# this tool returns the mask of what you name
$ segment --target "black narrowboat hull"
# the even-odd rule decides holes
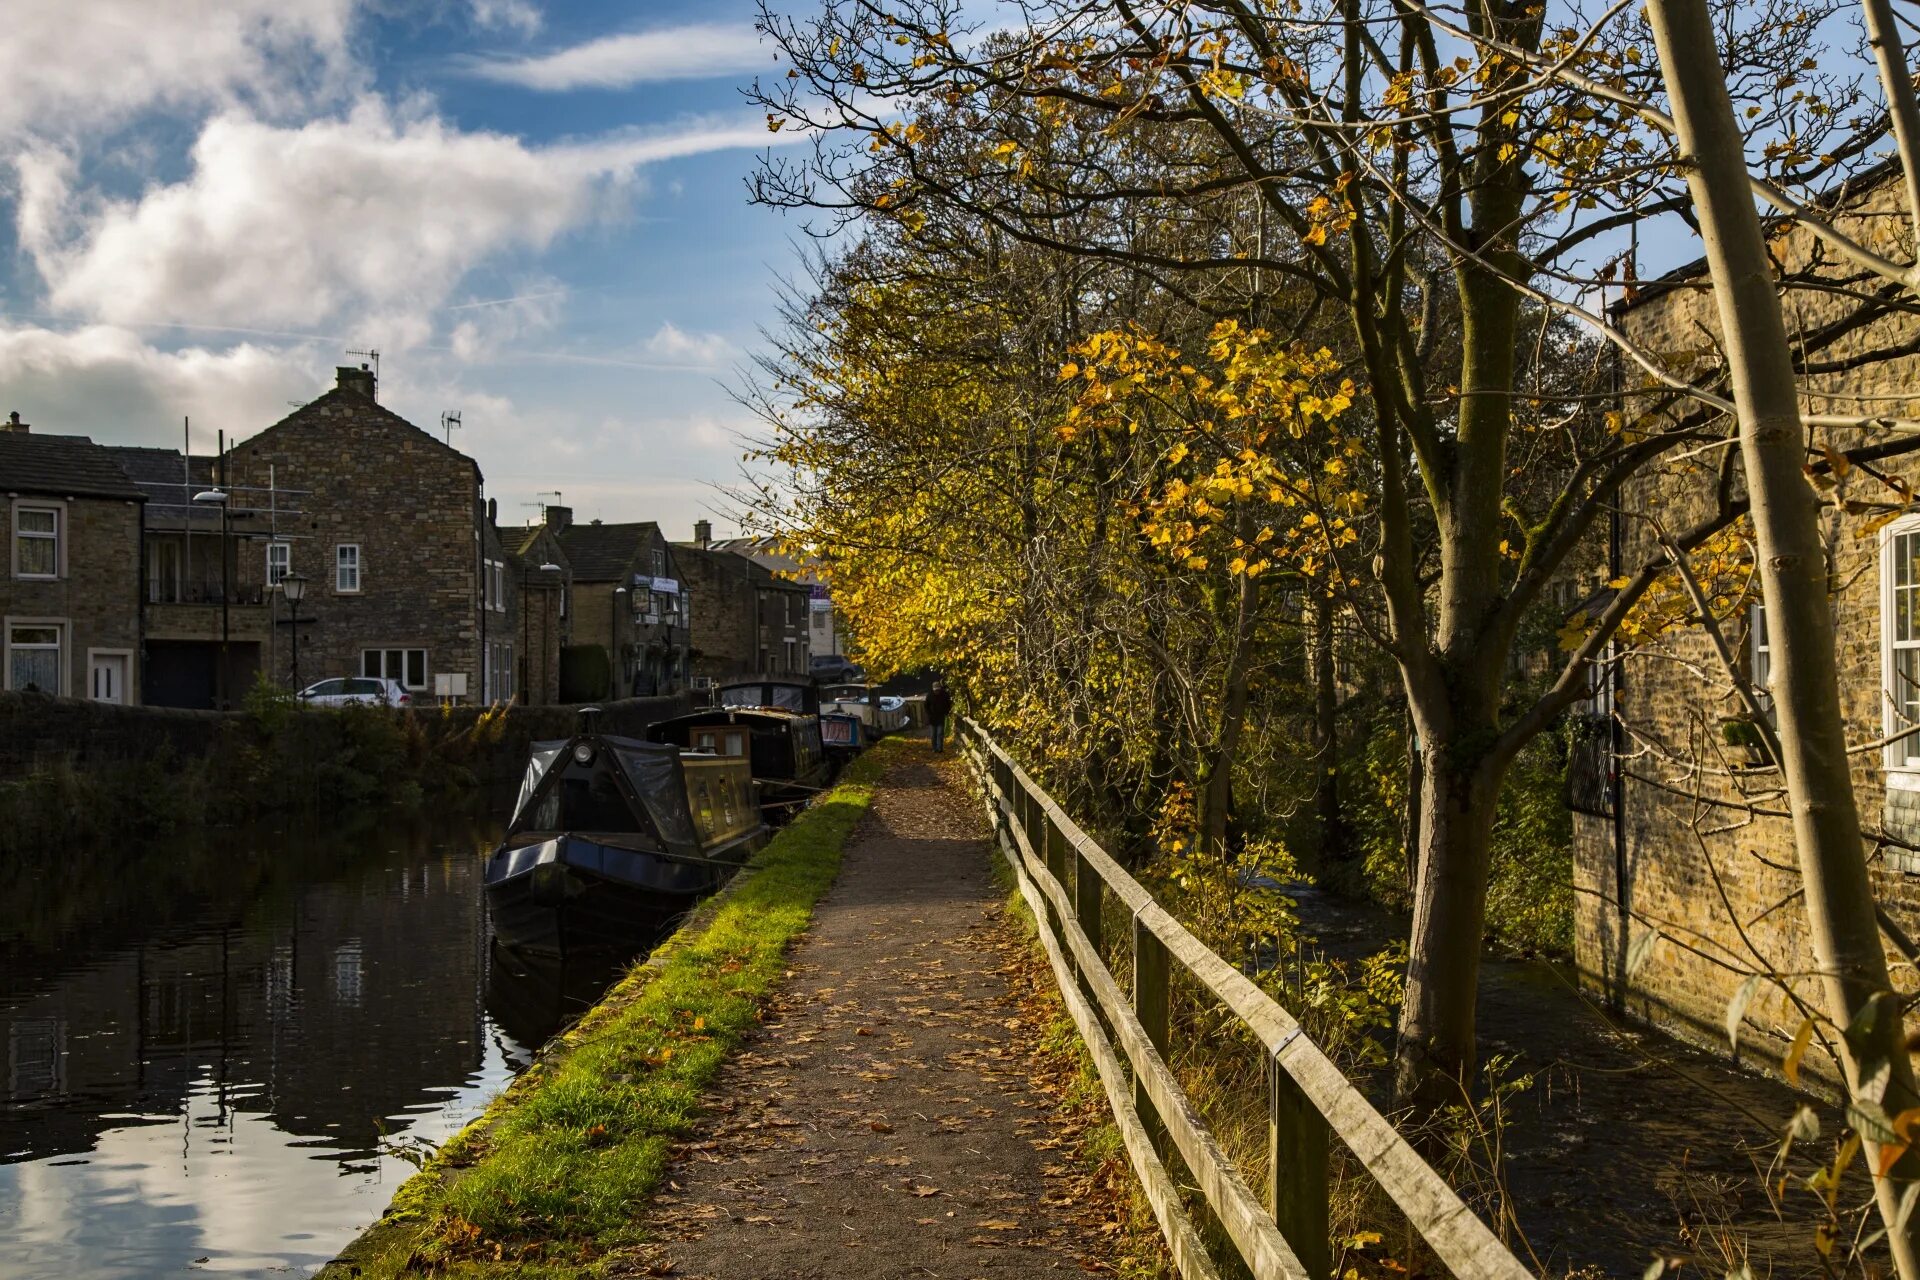
[[[583,836],[569,834],[534,844],[495,850],[486,867],[485,890],[495,936],[507,947],[551,956],[588,949],[639,949],[649,947],[673,928],[703,898],[723,885],[758,844],[758,836],[745,838],[712,854],[712,861],[671,858],[650,852],[603,844]]]

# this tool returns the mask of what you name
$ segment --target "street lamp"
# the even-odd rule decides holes
[[[289,621],[291,640],[291,662],[290,666],[291,682],[296,695],[300,689],[298,667],[298,606],[303,598],[308,579],[303,575],[290,571],[282,577],[279,584],[283,595],[289,606]]]
[[[230,545],[230,519],[229,494],[216,487],[194,494],[193,503],[219,507],[221,522],[221,624],[220,668],[217,674],[216,690],[219,707],[224,711],[228,706],[230,616],[229,611],[230,589],[228,564]]]
[[[523,703],[530,703],[529,690],[534,682],[533,675],[535,668],[530,651],[529,595],[531,575],[536,570],[531,566],[524,568],[520,602],[523,624],[523,642],[521,648],[522,669],[524,673],[520,694]],[[544,672],[544,662],[549,633],[550,602],[542,601],[542,637],[541,668]],[[560,565],[548,561],[536,567],[543,576],[543,590],[545,586],[544,575],[563,572]]]
[[[613,655],[611,678],[613,687],[611,696],[618,698],[626,696],[620,691],[625,667],[625,657],[620,645],[619,636],[621,614],[630,610],[630,593],[626,586],[615,588],[611,622],[611,636]]]

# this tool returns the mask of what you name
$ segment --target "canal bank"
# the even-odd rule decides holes
[[[474,791],[518,778],[534,740],[568,737],[577,728],[579,707],[526,705],[310,708],[271,686],[258,686],[234,712],[193,711],[108,704],[27,693],[0,692],[0,859],[29,859],[57,850],[94,847],[207,825],[238,825],[277,813],[353,813]],[[646,725],[690,710],[690,698],[686,694],[615,701],[602,707],[601,727],[608,732],[639,736]]]
[[[840,782],[777,836],[722,893],[713,898],[568,1032],[551,1043],[486,1113],[447,1143],[395,1197],[383,1219],[346,1249],[322,1274],[329,1277],[388,1277],[431,1270],[434,1274],[535,1274],[550,1265],[571,1274],[639,1238],[635,1209],[660,1184],[673,1142],[693,1122],[702,1090],[759,1018],[767,995],[784,974],[788,945],[808,927],[815,903],[834,879],[845,843],[872,803],[876,779],[915,745],[897,738],[880,744],[851,766]]]

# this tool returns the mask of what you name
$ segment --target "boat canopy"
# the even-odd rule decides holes
[[[522,781],[509,827],[518,827],[541,782],[569,744],[570,740],[535,741],[532,745],[530,760]]]
[[[535,742],[508,834],[530,831],[552,832],[569,831],[652,833],[668,851],[698,853],[699,842],[689,810],[677,747],[605,735],[581,735],[563,742]]]
[[[756,679],[730,682],[716,688],[715,705],[732,708],[771,708],[803,713],[817,713],[819,708],[819,692],[811,680]]]

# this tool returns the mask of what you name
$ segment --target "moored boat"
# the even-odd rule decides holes
[[[785,821],[826,784],[828,768],[822,740],[818,693],[810,680],[758,679],[727,683],[716,690],[716,707],[656,723],[646,730],[651,741],[748,761],[768,822]]]
[[[682,747],[596,733],[588,709],[581,732],[567,740],[536,742],[506,836],[487,862],[485,887],[496,936],[508,946],[550,954],[586,948],[647,946],[705,895],[722,886],[766,835],[746,760],[684,751]]]
[[[822,716],[832,714],[852,716],[860,721],[865,728],[868,741],[906,728],[910,721],[902,698],[880,694],[872,685],[852,683],[828,686],[821,694],[820,709]]]

